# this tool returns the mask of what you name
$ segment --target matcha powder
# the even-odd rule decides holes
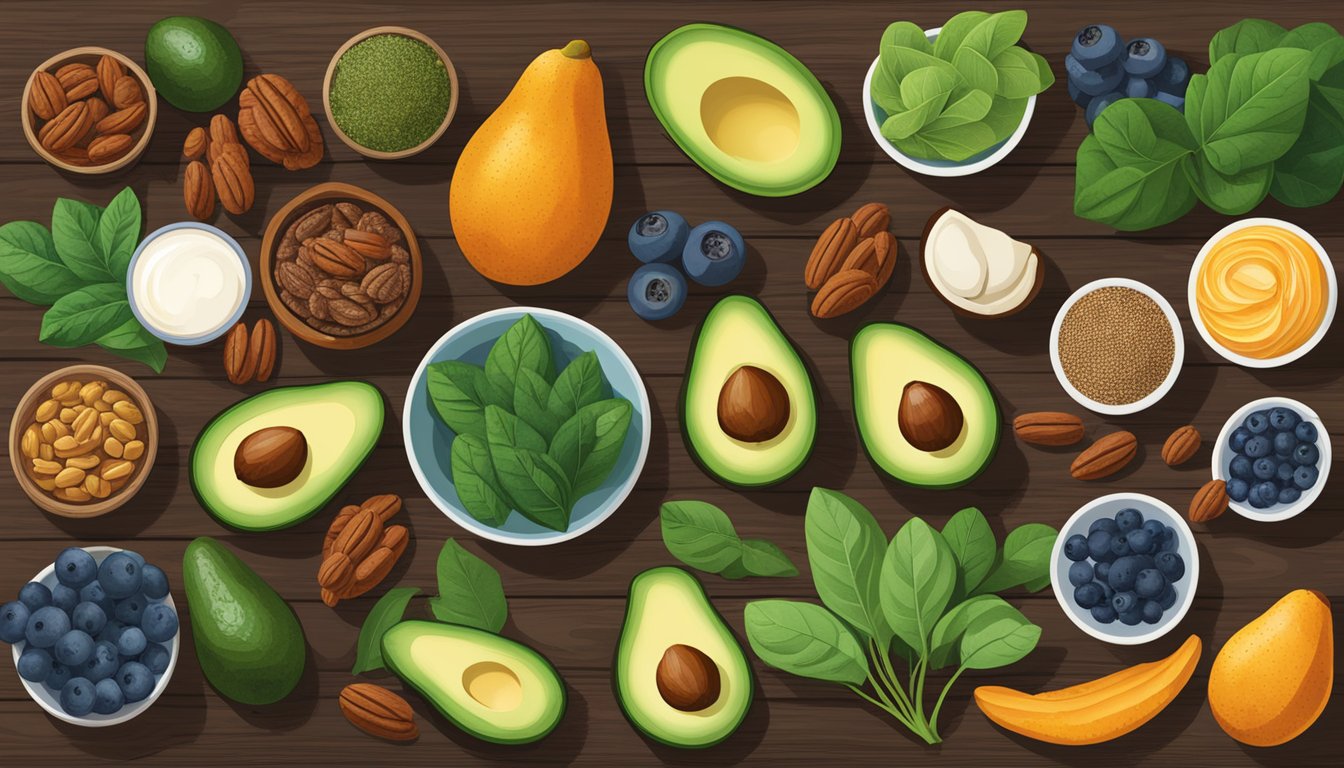
[[[438,129],[447,114],[452,95],[449,75],[443,63],[432,48],[417,40],[397,34],[380,34],[360,41],[340,56],[333,74],[329,98],[333,117],[343,132],[361,146],[377,151],[394,152],[412,148],[429,139]]]

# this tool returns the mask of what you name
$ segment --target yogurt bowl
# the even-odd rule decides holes
[[[204,345],[222,336],[243,317],[252,289],[252,273],[246,254],[234,238],[214,226],[196,222],[180,222],[165,226],[149,234],[138,246],[129,264],[127,279],[127,295],[136,320],[152,334],[166,343],[187,346]]]

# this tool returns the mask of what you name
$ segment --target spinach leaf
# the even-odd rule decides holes
[[[381,640],[386,631],[401,621],[406,607],[412,597],[421,591],[416,587],[395,587],[388,590],[375,604],[365,619],[360,631],[357,644],[357,657],[350,674],[356,675],[385,668],[381,647]]]
[[[610,397],[610,389],[595,352],[587,351],[574,359],[557,376],[547,401],[547,409],[562,422],[572,416],[583,407]]]
[[[979,11],[966,11],[955,15],[944,24],[933,44],[933,52],[939,58],[950,62],[958,49],[962,46],[963,42],[978,25],[990,18],[990,14]]]
[[[1003,549],[993,568],[982,583],[971,594],[994,593],[1030,582],[1034,582],[1048,574],[1050,556],[1057,534],[1055,529],[1045,524],[1029,523],[1016,528],[1006,535]]]
[[[992,129],[986,122],[974,122],[933,130],[931,125],[920,132],[917,137],[932,147],[938,156],[955,161],[965,160],[982,152],[997,143]]]
[[[886,538],[874,517],[863,505],[843,493],[816,487],[809,497],[805,519],[805,534],[809,563],[817,593],[828,608],[860,631],[877,641],[885,649],[890,643],[892,631],[883,612],[880,587]]]
[[[763,577],[792,577],[798,575],[798,571],[792,560],[776,545],[763,539],[747,539],[742,541],[742,553],[740,562],[747,575]]]
[[[908,106],[906,110],[889,116],[882,126],[882,134],[891,140],[903,139],[913,134],[938,115],[946,103],[957,82],[956,74],[937,67],[926,67],[912,72],[903,79],[900,88],[902,101]]]
[[[459,434],[453,440],[450,450],[452,479],[462,505],[474,518],[488,525],[498,527],[506,521],[512,509],[512,505],[499,484],[485,439],[473,434]]]
[[[572,485],[565,471],[547,454],[545,441],[536,431],[513,415],[493,404],[486,407],[486,429],[488,449],[500,486],[519,512],[540,525],[559,531],[567,530],[572,502]]]
[[[956,581],[956,562],[940,533],[918,518],[912,518],[901,527],[891,542],[884,559],[880,580],[880,600],[884,614],[894,633],[922,657],[927,656],[930,632],[950,600]]]
[[[933,131],[979,121],[987,116],[994,99],[986,92],[961,86],[953,92],[941,113],[925,127]]]
[[[1212,167],[1222,174],[1232,176],[1252,168],[1272,162],[1288,151],[1302,130],[1309,90],[1307,74],[1311,54],[1300,49],[1278,48],[1262,53],[1227,56],[1211,67],[1207,75],[1192,77],[1186,94],[1185,117],[1192,134]]]
[[[860,643],[843,623],[824,608],[808,603],[785,600],[761,600],[748,603],[744,610],[744,622],[748,641],[756,655],[768,665],[799,676],[861,686],[868,678],[868,663]]]
[[[467,551],[455,539],[450,538],[445,541],[436,561],[436,570],[439,594],[428,601],[430,609],[438,620],[498,633],[507,619],[507,604],[499,573],[483,560]]]
[[[1110,159],[1118,165],[1138,168],[1142,171],[1152,171],[1179,160],[1196,149],[1196,144],[1180,112],[1169,105],[1153,99],[1126,99],[1112,105],[1117,109],[1107,108],[1097,119],[1093,128],[1093,134]]]
[[[1002,609],[982,613],[971,622],[962,636],[960,646],[960,665],[969,669],[991,669],[1009,665],[1022,659],[1036,647],[1041,634],[1041,628],[1031,623],[1016,609],[1005,603],[1006,611]]]
[[[998,616],[1017,614],[1016,610],[997,595],[980,595],[969,599],[958,604],[942,616],[932,631],[928,661],[930,668],[938,669],[959,663],[960,643],[967,629],[984,615],[991,614]]]
[[[1277,47],[1298,48],[1311,52],[1311,59],[1308,69],[1308,77],[1312,80],[1319,80],[1325,72],[1344,60],[1344,39],[1331,25],[1320,22],[1309,22],[1295,28],[1283,36],[1277,43]]]
[[[504,332],[491,348],[484,367],[486,376],[491,385],[500,393],[512,393],[516,387],[517,371],[522,368],[530,369],[548,382],[554,379],[554,364],[549,340],[545,331],[531,315],[524,315]]]
[[[1027,13],[1021,9],[994,13],[973,27],[966,35],[958,47],[958,52],[969,49],[974,51],[987,59],[992,59],[1018,42],[1025,31],[1028,19]]]
[[[43,316],[39,337],[40,342],[60,347],[76,347],[91,343],[130,320],[134,319],[123,286],[119,284],[103,283],[87,286],[68,294],[57,300]]]
[[[513,392],[513,413],[531,426],[549,442],[556,430],[564,420],[547,410],[547,402],[552,390],[551,385],[538,374],[527,368],[517,370],[516,388]]]
[[[161,373],[166,364],[167,356],[165,345],[161,340],[151,334],[133,317],[117,327],[97,338],[95,343],[102,348],[119,356],[140,362],[151,368],[157,373]]]
[[[99,218],[97,228],[99,250],[103,255],[107,269],[113,278],[125,281],[131,258],[138,244],[142,218],[140,202],[132,188],[126,187],[119,192],[102,212]]]
[[[874,101],[887,115],[905,111],[906,107],[900,96],[899,82],[887,73],[886,69],[879,65],[871,82],[870,91]]]
[[[1041,70],[1038,63],[1037,56],[1017,46],[1010,46],[991,61],[997,73],[997,84],[996,95],[1012,99],[1029,97],[1042,91]]]
[[[51,233],[42,225],[29,221],[14,221],[0,227],[0,282],[15,296],[28,303],[49,307],[62,297],[84,285],[84,281],[65,265],[57,254]]]
[[[991,60],[978,51],[968,47],[962,47],[956,51],[952,61],[953,65],[964,81],[971,88],[989,93],[996,93],[999,86],[999,79],[997,70]]]
[[[611,398],[585,406],[558,428],[548,451],[550,457],[565,473],[571,482],[576,499],[597,489],[603,484],[618,460],[626,439],[633,412],[630,402],[621,398]]]
[[[430,364],[427,370],[427,392],[436,412],[444,423],[458,435],[471,435],[481,438],[485,438],[485,407],[490,404],[505,405],[495,402],[493,389],[481,367],[455,360]]]
[[[1181,170],[1181,162],[1194,150],[1194,141],[1177,112],[1168,105],[1148,99],[1125,99],[1112,105],[1097,117],[1093,134],[1084,139],[1077,153],[1074,213],[1083,218],[1101,222],[1122,230],[1146,229],[1173,221],[1192,209],[1197,196]],[[1120,163],[1110,155],[1102,136],[1110,137],[1110,148],[1129,162]]]
[[[1213,66],[1228,55],[1241,55],[1262,52],[1272,49],[1287,32],[1285,28],[1273,22],[1260,19],[1244,19],[1231,26],[1223,29],[1214,35],[1209,44],[1209,63]]]
[[[84,202],[60,197],[54,205],[52,217],[52,234],[55,247],[60,258],[74,274],[87,283],[108,283],[117,281],[118,277],[109,268],[100,243],[98,222],[102,212],[101,208]]]
[[[1184,173],[1201,201],[1214,210],[1227,215],[1237,215],[1249,211],[1261,202],[1269,192],[1273,177],[1274,165],[1270,163],[1244,170],[1236,174],[1223,174],[1212,165],[1211,159],[1204,150],[1187,157],[1182,166]]]
[[[915,24],[908,21],[899,21],[889,24],[884,31],[880,43],[881,47],[892,46],[910,48],[922,53],[933,55],[933,44],[929,42],[925,31]]]
[[[660,509],[660,523],[663,541],[669,552],[686,566],[712,573],[719,573],[740,560],[742,553],[742,543],[726,513],[716,506],[700,501],[687,500],[664,503]]]
[[[1311,207],[1323,204],[1333,199],[1344,185],[1344,118],[1328,101],[1318,87],[1314,86],[1308,102],[1307,113],[1302,133],[1289,151],[1275,162],[1270,191],[1275,198],[1284,204],[1297,207]]]
[[[1015,132],[1025,114],[1027,99],[1010,99],[999,97],[994,99],[990,108],[982,120],[993,132],[994,144],[1004,141]],[[981,149],[987,149],[991,144]]]
[[[969,595],[983,580],[993,565],[997,550],[995,537],[984,515],[977,508],[972,507],[961,510],[951,517],[942,530],[942,535],[957,562],[960,571],[955,595]]]

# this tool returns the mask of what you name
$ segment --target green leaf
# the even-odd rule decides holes
[[[558,428],[548,453],[571,481],[576,499],[594,491],[604,483],[618,460],[626,439],[633,412],[630,402],[622,398],[612,398],[585,406]]]
[[[547,409],[558,418],[558,423],[562,423],[584,407],[610,397],[610,388],[601,368],[600,363],[595,352],[588,350],[570,362],[557,376],[547,401]]]
[[[930,669],[939,669],[959,663],[960,643],[967,629],[982,616],[992,613],[1010,616],[1018,611],[997,595],[980,595],[963,601],[945,613],[934,627],[931,636],[928,661]]]
[[[1279,202],[1296,207],[1312,207],[1323,204],[1333,199],[1344,185],[1344,117],[1332,107],[1321,91],[1314,85],[1302,133],[1289,151],[1275,163],[1270,192]]]
[[[1044,524],[1030,523],[1015,528],[1006,536],[1002,552],[994,567],[981,584],[974,590],[974,594],[995,593],[1030,582],[1034,582],[1048,574],[1051,553],[1058,533],[1053,527]]]
[[[971,88],[993,94],[997,92],[999,87],[998,73],[991,60],[978,51],[968,47],[962,47],[955,52],[953,59],[953,65],[961,76],[964,82]]]
[[[565,470],[546,454],[545,441],[536,431],[513,415],[493,405],[486,406],[487,445],[500,486],[519,512],[540,525],[559,531],[567,530],[572,502],[572,487]]]
[[[468,513],[481,522],[494,527],[502,526],[512,510],[512,505],[499,484],[485,439],[473,434],[459,434],[453,440],[450,451],[452,479],[460,501]]]
[[[997,73],[997,89],[994,94],[1011,99],[1026,98],[1041,92],[1044,88],[1041,78],[1041,71],[1038,61],[1039,56],[1016,46],[1010,46],[991,61]]]
[[[993,131],[994,141],[989,146],[1004,141],[1016,131],[1025,114],[1028,99],[1008,99],[1001,97],[995,97],[990,109],[982,121]]]
[[[886,46],[881,51],[879,59],[879,67],[892,81],[899,88],[910,74],[921,69],[931,68],[947,73],[955,79],[960,77],[951,63],[940,58],[915,49],[892,46]]]
[[[1023,588],[1026,592],[1033,593],[1038,592],[1047,587],[1051,586],[1051,577],[1047,574],[1035,580],[1024,583]]]
[[[1028,19],[1027,11],[1019,10],[1011,10],[993,14],[976,25],[968,32],[958,47],[958,52],[969,49],[991,60],[1018,42],[1025,31]]]
[[[39,337],[40,342],[59,347],[76,347],[91,343],[134,318],[122,284],[104,283],[85,287],[68,294],[57,301],[43,316]]]
[[[784,600],[760,600],[748,603],[744,610],[744,620],[748,641],[756,655],[766,664],[798,676],[834,682],[861,685],[867,680],[869,668],[865,654],[858,641],[844,624],[826,609],[810,603]]]
[[[918,131],[941,111],[957,82],[955,74],[946,70],[935,67],[927,67],[910,73],[901,83],[901,99],[909,107],[906,111],[890,115],[881,128],[883,135],[892,139],[902,139]]]
[[[517,371],[522,368],[527,368],[538,374],[549,383],[554,379],[554,363],[548,337],[545,331],[531,315],[524,315],[504,332],[491,348],[484,367],[487,379],[498,393],[512,393],[516,387]]]
[[[870,86],[872,98],[881,109],[889,115],[895,113],[906,111],[906,106],[900,97],[899,82],[887,73],[886,69],[879,65],[875,72]]]
[[[934,131],[980,121],[987,115],[994,100],[988,93],[962,86],[953,92],[941,113],[926,126],[927,130]]]
[[[101,208],[84,202],[60,197],[54,205],[52,217],[52,234],[55,247],[60,259],[82,280],[88,283],[111,283],[124,278],[124,274],[119,278],[109,268],[100,243],[98,222],[102,212]]]
[[[386,631],[401,621],[406,607],[412,597],[419,593],[420,589],[416,587],[395,587],[388,590],[375,604],[365,619],[360,631],[357,644],[357,657],[350,674],[356,675],[385,668],[381,647],[381,640]]]
[[[1178,161],[1198,148],[1181,113],[1169,105],[1154,99],[1123,99],[1104,110],[1094,123],[1093,134],[1110,159],[1117,165],[1135,167],[1142,171],[1153,171]]]
[[[776,545],[763,539],[748,539],[742,541],[742,554],[740,562],[747,575],[762,577],[792,577],[798,575],[798,571],[792,560]]]
[[[157,373],[161,373],[166,365],[167,355],[164,343],[143,327],[133,317],[99,337],[94,343],[113,354],[145,364]]]
[[[956,594],[969,595],[983,580],[993,565],[997,550],[995,536],[983,514],[977,508],[971,507],[960,510],[949,519],[942,530],[943,537],[957,562],[960,574]]]
[[[989,125],[983,122],[974,122],[934,130],[932,126],[928,126],[917,135],[937,152],[940,157],[959,162],[979,154],[997,143],[993,131]]]
[[[485,407],[493,403],[492,388],[488,381],[484,370],[478,366],[455,360],[430,364],[427,370],[427,392],[436,412],[444,423],[458,435],[472,435],[483,439],[485,435]]]
[[[719,573],[740,560],[742,555],[742,544],[727,514],[716,506],[702,501],[686,500],[663,503],[660,509],[660,523],[663,541],[669,552],[682,563],[695,569],[712,573]]]
[[[1344,60],[1344,39],[1331,25],[1320,22],[1309,22],[1295,28],[1284,35],[1278,42],[1276,47],[1298,48],[1311,52],[1311,61],[1308,68],[1309,79],[1318,80],[1328,70]]]
[[[1031,623],[1015,609],[1004,604],[1013,615],[1007,615],[1002,609],[983,613],[970,623],[962,637],[960,645],[960,665],[965,668],[982,670],[997,668],[1013,664],[1025,657],[1037,646],[1041,633],[1041,628]]]
[[[1283,48],[1260,53],[1226,56],[1211,68],[1207,75],[1192,77],[1186,96],[1185,115],[1191,133],[1214,169],[1222,174],[1231,175],[1274,161],[1288,151],[1301,132],[1309,93],[1307,71],[1311,56],[1304,50]]]
[[[428,601],[431,612],[441,621],[477,628],[497,634],[507,620],[507,603],[499,573],[490,565],[466,550],[450,537],[445,542],[437,558],[436,569],[439,594]]]
[[[1212,66],[1230,54],[1243,55],[1271,50],[1287,32],[1285,28],[1273,22],[1260,19],[1244,19],[1216,33],[1209,42],[1209,58]]]
[[[1273,180],[1274,164],[1269,164],[1247,169],[1235,175],[1222,174],[1214,167],[1204,151],[1186,157],[1182,169],[1199,198],[1205,205],[1218,212],[1228,215],[1238,215],[1254,209],[1268,194]]]
[[[875,518],[863,505],[843,493],[815,486],[809,498],[805,519],[805,534],[809,564],[817,593],[828,608],[886,649],[893,633],[882,610],[880,585],[886,538]]]
[[[547,402],[551,392],[551,385],[538,374],[527,368],[522,368],[517,371],[516,388],[513,393],[513,413],[530,425],[549,442],[556,430],[564,420],[547,409]]]
[[[1037,66],[1037,77],[1040,84],[1040,89],[1038,93],[1043,92],[1053,86],[1056,80],[1054,73],[1047,59],[1040,54],[1032,52],[1031,55]]]
[[[102,212],[98,221],[98,236],[99,250],[104,256],[108,270],[115,279],[126,280],[130,262],[139,241],[142,218],[140,202],[132,188],[126,187],[119,192]]]
[[[939,533],[919,518],[912,518],[896,533],[884,558],[880,580],[880,600],[885,617],[896,635],[923,657],[928,656],[928,640],[933,627],[949,602],[956,583],[956,561]]]
[[[1176,220],[1192,209],[1196,200],[1195,193],[1182,170],[1180,161],[1174,161],[1146,170],[1131,166],[1119,166],[1109,156],[1094,132],[1083,140],[1077,154],[1074,210],[1078,216],[1128,231],[1148,229]],[[1127,99],[1112,105],[1098,117],[1098,124],[1114,109],[1135,101]]]
[[[944,24],[933,44],[933,51],[936,56],[946,61],[951,61],[957,49],[961,47],[965,39],[979,24],[990,18],[990,14],[979,11],[966,11],[955,15]]]
[[[51,233],[40,224],[30,221],[14,221],[0,227],[0,281],[13,295],[26,302],[42,306],[50,306],[65,295],[79,289],[85,283],[58,257]]]
[[[888,25],[881,36],[880,47],[892,46],[910,48],[926,54],[932,55],[933,47],[923,29],[909,21],[898,21]]]

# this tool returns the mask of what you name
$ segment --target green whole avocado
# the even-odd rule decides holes
[[[183,578],[197,657],[206,679],[224,697],[243,704],[262,705],[278,702],[292,692],[304,671],[307,643],[301,626],[291,607],[257,574],[227,548],[213,538],[201,537],[190,542],[183,556]]]
[[[233,98],[240,88],[243,72],[242,54],[236,41],[226,28],[208,19],[190,16],[174,16],[162,19],[150,29],[145,42],[146,70],[156,90],[174,107],[188,112],[208,112],[217,109]]]

